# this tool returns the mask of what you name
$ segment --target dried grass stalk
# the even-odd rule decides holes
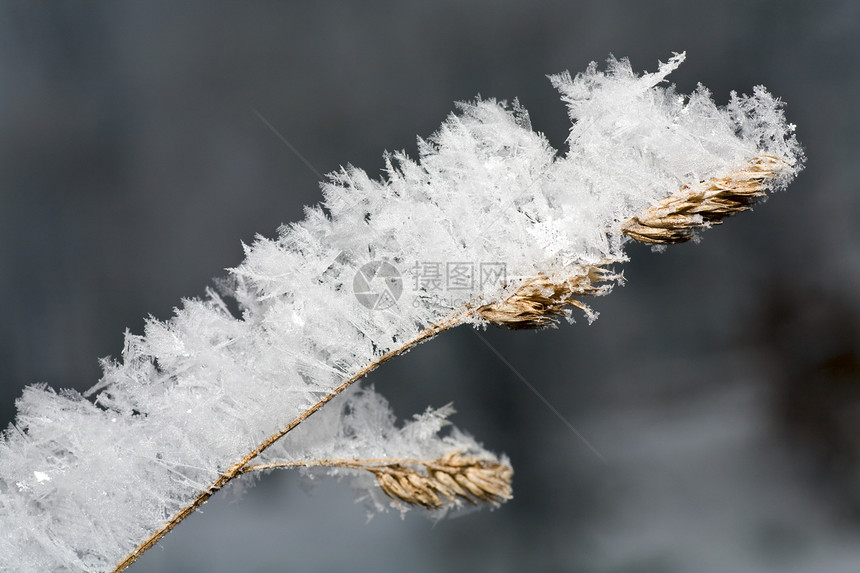
[[[373,473],[381,489],[396,502],[433,509],[459,504],[486,502],[496,505],[512,497],[511,482],[512,468],[497,461],[466,456],[456,452],[433,461],[411,460],[330,460],[249,465],[254,459],[307,418],[355,382],[385,362],[443,331],[456,326],[476,314],[495,324],[514,329],[534,329],[553,325],[574,306],[590,314],[590,309],[575,297],[604,295],[622,278],[605,267],[617,261],[607,260],[594,265],[578,266],[566,277],[541,275],[527,281],[511,296],[503,301],[476,307],[467,305],[440,322],[427,328],[406,344],[387,353],[348,379],[287,425],[269,437],[230,468],[193,500],[139,545],[116,566],[114,573],[123,571],[228,482],[242,474],[258,470],[292,467],[325,466],[366,470]],[[683,186],[679,192],[662,200],[638,216],[629,219],[620,226],[623,233],[639,241],[655,244],[670,244],[691,240],[696,229],[718,224],[727,216],[749,209],[787,165],[786,160],[768,155],[760,155],[749,162],[748,167],[724,177],[711,179],[692,186]]]
[[[690,186],[684,185],[679,192],[660,201],[646,210],[642,215],[633,217],[623,223],[621,229],[623,233],[638,241],[653,244],[673,244],[687,241],[693,238],[696,230],[718,224],[727,216],[747,210],[759,199],[765,195],[765,191],[783,168],[787,166],[786,161],[771,155],[760,155],[750,161],[746,168],[723,177],[709,179]]]
[[[460,506],[464,501],[473,505],[483,502],[496,506],[512,498],[511,480],[513,472],[511,467],[494,459],[485,459],[463,455],[459,452],[452,452],[436,460],[394,459],[348,460],[315,460],[303,462],[290,462],[261,464],[246,467],[242,473],[279,468],[300,467],[337,467],[363,470],[373,473],[381,490],[396,502],[429,509],[438,509],[448,506]]]

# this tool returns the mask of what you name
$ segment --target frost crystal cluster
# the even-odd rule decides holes
[[[305,221],[284,226],[276,239],[258,238],[218,293],[211,291],[204,300],[186,300],[169,321],[149,320],[142,335],[127,333],[121,359],[104,362],[104,378],[85,395],[34,384],[18,399],[18,416],[0,440],[0,571],[110,571],[167,522],[205,493],[256,468],[319,465],[313,460],[342,460],[331,471],[349,476],[374,508],[417,506],[439,510],[471,503],[498,503],[510,497],[508,460],[486,451],[468,435],[445,427],[452,409],[429,410],[403,426],[396,424],[385,401],[370,388],[352,387],[305,421],[302,414],[345,382],[356,379],[380,363],[451,325],[495,322],[516,327],[542,326],[580,304],[573,296],[605,293],[611,286],[607,264],[624,260],[622,223],[651,209],[652,227],[682,225],[670,196],[684,192],[684,225],[701,227],[718,221],[706,209],[734,212],[723,194],[698,189],[752,185],[752,198],[786,185],[803,165],[802,153],[776,99],[759,86],[750,97],[733,94],[726,108],[717,107],[704,87],[683,96],[663,81],[685,58],[678,53],[653,74],[635,75],[626,60],[610,59],[604,72],[593,63],[584,74],[552,76],[573,121],[566,153],[560,154],[531,128],[528,113],[517,103],[482,100],[460,105],[431,138],[420,141],[417,161],[397,152],[388,156],[384,176],[377,180],[351,165],[329,176],[321,205],[307,209]],[[242,314],[235,317],[223,300],[235,298]],[[376,460],[368,472],[348,460]]]

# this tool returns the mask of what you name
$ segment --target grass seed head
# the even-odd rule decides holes
[[[491,459],[484,459],[453,453],[433,461],[410,464],[400,463],[362,467],[374,474],[381,490],[396,502],[431,509],[439,509],[445,506],[459,506],[466,502],[474,505],[484,501],[495,506],[512,498],[511,479],[513,472],[510,466]]]
[[[559,318],[567,315],[569,307],[576,307],[591,315],[590,309],[576,297],[583,296],[598,296],[610,292],[613,283],[620,280],[620,275],[616,275],[604,266],[615,261],[605,261],[600,264],[577,268],[571,276],[563,277],[541,275],[524,283],[513,295],[501,302],[484,305],[477,309],[478,314],[491,323],[513,329],[538,329],[556,324]]]
[[[684,185],[678,193],[665,198],[648,208],[643,214],[630,218],[623,223],[621,229],[624,234],[638,241],[653,244],[673,244],[687,241],[693,238],[696,230],[721,223],[725,217],[750,209],[755,202],[765,196],[765,192],[784,168],[788,166],[785,160],[769,155],[760,155],[749,162],[745,168],[723,177],[709,179],[690,186]]]

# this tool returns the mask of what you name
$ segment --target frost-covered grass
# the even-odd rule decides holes
[[[169,321],[150,320],[142,335],[127,333],[121,359],[105,362],[103,379],[85,395],[38,386],[28,387],[18,402],[18,417],[0,442],[0,571],[120,571],[229,481],[274,467],[323,466],[348,476],[372,510],[417,506],[440,514],[467,504],[501,503],[510,496],[510,463],[449,424],[450,407],[429,411],[398,425],[382,396],[352,384],[389,359],[453,326],[495,323],[517,328],[546,326],[559,317],[573,318],[570,306],[584,308],[581,296],[608,293],[621,276],[610,267],[625,260],[624,247],[631,237],[659,244],[691,239],[697,230],[743,209],[767,190],[782,189],[802,167],[803,155],[778,101],[760,86],[749,97],[733,94],[726,108],[716,107],[704,86],[689,95],[678,94],[663,81],[685,58],[681,53],[653,73],[636,76],[627,61],[610,59],[606,72],[592,64],[584,74],[552,76],[573,121],[566,153],[560,154],[530,124],[528,113],[518,105],[484,99],[462,105],[430,139],[420,141],[417,161],[398,153],[388,156],[385,177],[375,181],[353,166],[330,175],[321,205],[308,209],[304,221],[283,227],[277,238],[257,238],[223,287],[202,300],[186,300]],[[438,296],[441,285],[451,286],[451,269],[455,269],[456,296]],[[436,282],[427,272],[434,267],[450,273]],[[231,314],[226,298],[237,300],[242,315]]]

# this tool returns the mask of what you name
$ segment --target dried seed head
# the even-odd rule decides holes
[[[750,161],[746,168],[723,177],[703,181],[695,185],[682,187],[680,191],[650,207],[641,215],[626,220],[621,227],[623,233],[638,241],[655,244],[669,244],[683,242],[693,238],[696,229],[718,224],[727,216],[749,209],[765,192],[789,164],[786,160],[770,155],[760,155]],[[568,312],[567,307],[578,307],[591,316],[591,310],[576,297],[587,295],[602,295],[611,291],[612,283],[622,278],[604,267],[616,261],[608,260],[596,265],[579,268],[571,276],[564,278],[541,275],[525,282],[513,295],[501,302],[484,305],[476,309],[480,316],[492,323],[514,329],[536,329],[553,325]]]
[[[788,164],[785,160],[769,155],[761,155],[751,160],[746,168],[723,177],[710,179],[691,186],[685,186],[677,193],[660,201],[646,210],[642,215],[630,218],[622,224],[621,231],[637,241],[654,244],[673,244],[687,241],[694,237],[695,230],[718,224],[727,216],[747,210],[760,198],[765,195],[765,191]]]
[[[361,466],[361,468],[373,473],[382,491],[395,501],[430,509],[438,509],[448,505],[460,506],[463,501],[473,504],[485,501],[496,506],[512,497],[511,480],[512,468],[493,459],[482,459],[454,452],[436,460]]]
[[[566,307],[576,307],[591,315],[590,309],[575,297],[587,295],[598,296],[610,292],[613,282],[620,280],[620,276],[613,273],[604,266],[615,261],[603,261],[599,264],[580,268],[571,276],[563,278],[558,277],[540,276],[526,282],[511,296],[503,301],[482,306],[477,309],[478,314],[491,323],[514,329],[536,329],[554,325],[560,316],[564,316],[568,312]]]

